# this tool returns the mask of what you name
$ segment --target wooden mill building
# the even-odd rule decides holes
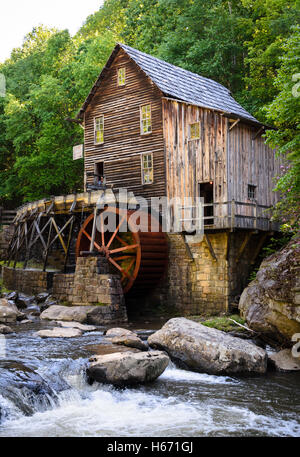
[[[44,273],[49,259],[49,249],[60,240],[64,257],[63,270],[67,273],[68,256],[72,256],[72,239],[76,245],[77,260],[91,251],[105,256],[120,277],[128,303],[135,301],[142,307],[145,303],[170,305],[185,313],[215,314],[228,311],[247,282],[250,271],[266,239],[276,228],[272,222],[269,208],[277,202],[277,195],[273,191],[273,179],[279,172],[279,164],[274,151],[265,145],[262,135],[266,128],[234,100],[229,90],[217,82],[177,67],[125,45],[117,44],[77,116],[77,121],[84,127],[84,193],[37,202],[25,206],[18,211],[15,235],[10,247],[10,258],[17,260],[22,244],[26,245],[25,268],[35,243],[40,242],[44,255]],[[204,237],[199,239],[185,233],[130,233],[125,237],[116,232],[110,235],[93,231],[96,201],[104,188],[116,190],[123,188],[149,200],[153,197],[190,197],[192,202],[201,196],[204,200]],[[59,289],[60,276],[55,280]],[[67,278],[71,285],[73,278]],[[118,212],[119,223],[122,218]]]
[[[205,236],[203,242],[189,245],[185,236],[169,235],[168,279],[157,289],[156,298],[162,301],[167,295],[167,300],[195,312],[199,311],[211,313],[227,309],[246,283],[249,270],[256,258],[268,233],[272,230],[268,208],[276,203],[278,197],[273,191],[273,179],[279,172],[279,165],[274,152],[266,145],[263,136],[265,127],[235,101],[228,89],[214,81],[170,64],[125,45],[117,44],[104,68],[78,114],[84,128],[85,174],[87,187],[93,183],[95,175],[102,174],[114,189],[124,187],[138,195],[148,198],[154,196],[165,196],[172,198],[178,196],[205,197]]]

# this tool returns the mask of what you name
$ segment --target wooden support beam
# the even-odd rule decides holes
[[[266,239],[268,235],[268,232],[265,232],[261,237],[252,256],[251,261],[252,266],[255,262]]]
[[[226,257],[225,257],[228,262],[229,260],[230,254],[230,250],[232,242],[232,236],[234,236],[230,233],[232,232],[228,232],[227,234],[227,238],[226,253]]]
[[[251,237],[253,233],[252,231],[248,232],[247,232],[243,241],[239,249],[236,259],[236,263],[238,263],[248,244]]]
[[[47,245],[45,255],[43,269],[44,273],[46,270],[47,264],[49,252],[51,236],[52,228],[53,224],[52,217],[50,219],[50,226],[48,236]]]
[[[70,226],[68,238],[67,245],[67,251],[65,256],[64,265],[64,273],[66,273],[67,269],[67,262],[70,250],[70,247],[72,238],[74,222],[74,216],[72,216],[72,218]]]
[[[207,234],[204,234],[204,238],[205,240],[211,255],[215,261],[217,261],[217,257],[215,253],[209,238]]]
[[[194,258],[190,247],[187,241],[186,240],[185,235],[183,234],[181,234],[181,236],[183,240],[187,254],[190,260],[194,261]]]
[[[230,126],[229,131],[231,131],[240,121],[240,119],[238,119]]]

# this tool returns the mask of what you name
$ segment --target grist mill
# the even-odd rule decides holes
[[[37,293],[50,289],[56,298],[70,304],[93,304],[110,305],[116,303],[124,293],[126,305],[135,302],[140,306],[170,305],[182,313],[211,315],[230,311],[232,304],[247,282],[250,271],[267,237],[277,229],[271,218],[270,207],[277,202],[273,179],[279,172],[280,164],[273,151],[266,145],[263,136],[266,126],[259,122],[234,100],[228,89],[216,82],[172,65],[125,45],[117,44],[74,121],[84,128],[84,192],[79,194],[56,196],[24,205],[18,209],[13,224],[13,233],[7,249],[7,265],[2,269],[5,287],[29,293]],[[130,219],[134,209],[120,210],[120,201],[114,206],[108,202],[102,210],[98,207],[99,199],[109,196],[113,199],[120,189],[125,189],[138,209],[140,196],[149,201],[154,197],[165,197],[170,200],[186,196],[191,202],[191,220],[200,197],[204,203],[201,218],[204,232],[202,237],[185,231],[165,233],[162,229],[162,216],[158,210],[156,230],[132,230]],[[107,214],[115,216],[116,228],[109,232],[104,229]],[[151,214],[142,208],[150,227],[153,222]],[[128,226],[128,231],[120,230],[125,221]],[[109,279],[116,281],[113,287],[106,284]]]

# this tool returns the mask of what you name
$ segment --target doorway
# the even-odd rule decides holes
[[[104,162],[95,162],[94,167],[94,185],[96,185],[96,186],[100,184],[101,178],[102,176],[104,179]]]
[[[211,206],[205,206],[204,209],[204,225],[213,225],[214,223],[214,218],[213,220],[214,213],[213,200],[214,202],[213,193],[213,182],[211,181],[209,182],[199,183],[199,194],[204,200],[204,204],[211,204]],[[212,218],[209,217],[212,216]]]

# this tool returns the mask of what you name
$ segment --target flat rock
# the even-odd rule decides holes
[[[279,371],[285,371],[283,372],[292,371],[299,371],[300,369],[300,357],[293,357],[291,349],[284,349],[280,351],[269,355],[269,360],[274,367]]]
[[[90,365],[87,370],[87,374],[90,380],[104,383],[108,383],[119,386],[124,386],[150,382],[155,380],[162,374],[169,364],[169,358],[164,352],[158,351],[153,351],[151,352],[147,352],[131,353],[133,352],[107,354],[90,358]]]
[[[81,330],[74,328],[60,328],[56,327],[52,329],[39,330],[41,331],[36,332],[36,335],[41,337],[42,338],[69,338],[78,337],[82,335],[82,334]]]
[[[166,323],[163,327],[148,338],[148,342],[151,347],[157,349],[165,350],[173,360],[194,371],[203,372],[211,374],[257,373],[265,373],[267,369],[267,355],[266,351],[245,340],[231,336],[222,331],[212,328],[207,327],[203,325],[184,318],[173,318]]]
[[[9,326],[5,325],[0,325],[0,334],[6,335],[4,334],[9,334],[13,333],[13,331]]]
[[[133,336],[137,337],[137,333],[133,332],[130,330],[123,328],[115,327],[117,328],[112,328],[106,331],[105,336],[110,338],[115,337]]]
[[[97,327],[90,325],[82,324],[78,322],[75,322],[57,321],[57,324],[61,325],[62,327],[69,328],[76,328],[82,331],[87,332],[93,331],[97,330]]]
[[[90,310],[94,308],[89,306],[70,306],[56,305],[52,305],[41,313],[40,318],[42,319],[63,321],[84,323],[87,319],[87,315]]]
[[[118,345],[122,345],[138,349],[142,351],[147,351],[148,347],[140,338],[133,335],[127,335],[123,336],[117,336],[109,339],[112,343]]]

